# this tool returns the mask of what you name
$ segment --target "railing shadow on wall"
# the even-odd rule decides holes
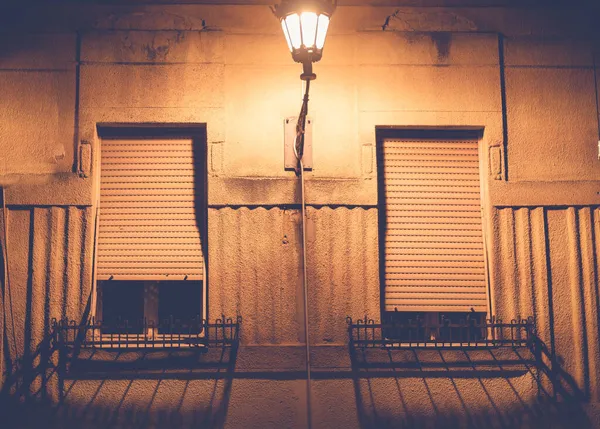
[[[536,334],[533,318],[514,320],[507,323],[494,319],[481,322],[470,321],[431,327],[419,321],[411,321],[407,324],[379,324],[366,317],[355,321],[348,317],[349,350],[358,418],[362,429],[430,427],[442,428],[471,427],[591,428],[596,427],[584,411],[585,395]],[[395,410],[390,410],[390,399],[395,398]]]
[[[59,427],[110,427],[117,426],[154,427],[219,428],[225,425],[239,344],[239,328],[242,318],[230,319],[223,317],[212,323],[200,321],[201,328],[193,336],[180,330],[157,334],[158,327],[152,326],[138,334],[101,334],[102,324],[94,322],[78,324],[73,321],[53,321],[52,328],[40,346],[34,360],[39,360],[39,367],[23,365],[8,377],[0,404],[8,427],[32,427],[41,424]],[[204,397],[192,407],[183,403],[191,396],[197,399],[196,393],[200,388]],[[169,407],[155,404],[159,392],[168,397]],[[41,378],[39,391],[31,390],[32,378]],[[54,389],[58,397],[48,398],[48,392]],[[104,402],[103,395],[110,395],[110,401]],[[127,396],[136,398],[126,400]]]

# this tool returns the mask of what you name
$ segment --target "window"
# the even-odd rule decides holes
[[[401,138],[387,137],[380,140],[378,150],[379,206],[381,265],[381,277],[383,288],[383,319],[388,322],[405,322],[409,319],[419,319],[429,326],[439,325],[441,320],[473,318],[480,320],[488,312],[488,298],[482,222],[478,140],[464,137],[464,132],[443,135],[439,132],[413,132]]]
[[[192,324],[199,327],[199,320],[205,318],[205,260],[202,239],[206,217],[204,199],[203,155],[199,149],[200,142],[193,139],[153,138],[141,139],[112,139],[103,139],[101,147],[99,209],[97,237],[96,277],[97,281],[96,319],[102,321],[103,333],[142,333],[145,326],[151,326],[159,333],[189,332]]]

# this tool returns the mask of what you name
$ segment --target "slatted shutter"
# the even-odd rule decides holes
[[[385,212],[384,238],[385,266],[385,311],[470,311],[487,312],[487,292],[482,229],[478,145],[477,141],[399,140],[384,140],[381,150],[383,173],[383,203],[379,208]]]
[[[100,212],[98,237],[97,276],[98,280],[202,280],[204,272],[198,213],[196,208],[201,200],[202,191],[200,170],[195,164],[192,140],[148,140],[103,140],[101,149]]]

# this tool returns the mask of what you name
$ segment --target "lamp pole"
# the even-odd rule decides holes
[[[305,83],[305,90],[302,105],[296,125],[296,137],[294,147],[294,152],[297,159],[296,173],[300,176],[300,183],[302,230],[303,286],[304,324],[307,381],[306,386],[307,418],[307,428],[312,428],[311,383],[311,369],[309,327],[308,288],[306,242],[306,214],[304,168],[302,160],[304,149],[304,140],[306,120],[308,109],[310,82],[316,79],[316,75],[312,69],[312,63],[321,59],[330,19],[336,7],[336,0],[333,2],[325,0],[283,0],[281,4],[275,8],[275,13],[280,21],[288,47],[294,60],[303,64],[303,72],[300,77]]]

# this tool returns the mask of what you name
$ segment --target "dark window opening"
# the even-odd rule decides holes
[[[112,280],[98,282],[98,299],[96,311],[96,318],[102,327],[102,334],[142,334],[146,330],[156,329],[156,334],[200,334],[203,315],[203,306],[202,281],[140,281]]]
[[[198,333],[200,323],[202,319],[202,291],[201,282],[177,281],[163,281],[158,284],[158,316],[159,324],[158,329],[159,333]]]
[[[103,325],[103,333],[139,334],[143,332],[142,321],[144,317],[144,282],[136,281],[122,281],[112,282],[109,281],[100,283],[99,290],[100,297],[99,302],[101,306],[101,321]]]
[[[476,312],[385,312],[383,318],[384,329],[383,336],[391,340],[414,342],[426,342],[430,341],[445,342],[471,342],[485,340],[487,336],[487,331],[485,327],[486,313]]]

